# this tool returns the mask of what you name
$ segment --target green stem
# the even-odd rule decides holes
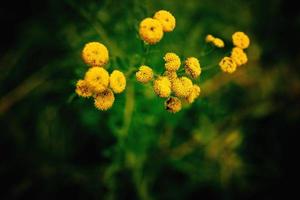
[[[143,53],[144,55],[141,61],[141,64],[145,64],[147,60],[147,57],[149,53],[150,49],[150,45],[149,44],[145,44],[143,41]]]
[[[201,68],[202,71],[206,71],[214,68],[218,65],[211,65]]]
[[[206,49],[202,54],[201,52],[200,57],[203,57],[208,55],[214,51],[216,49],[215,46],[212,46],[206,53]]]
[[[113,41],[109,39],[108,35],[105,31],[101,24],[97,21],[93,21],[90,15],[83,9],[79,7],[71,1],[70,0],[66,0],[65,2],[81,15],[94,29],[103,41],[105,41],[105,42],[114,53],[118,55],[124,55],[124,53]]]
[[[123,137],[127,137],[131,122],[132,118],[132,114],[134,109],[134,103],[135,105],[134,98],[134,87],[133,85],[129,85],[127,88],[126,95],[126,99],[124,111],[123,115],[124,123],[122,129],[120,131],[120,135],[123,139]]]

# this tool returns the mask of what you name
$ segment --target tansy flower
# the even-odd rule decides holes
[[[236,48],[233,48],[231,53],[231,57],[233,60],[237,65],[238,66],[240,66],[247,63],[248,59],[246,53],[243,51],[244,50],[238,47],[234,47]]]
[[[87,43],[83,49],[82,53],[82,57],[84,61],[87,65],[94,66],[101,66],[105,65],[108,61],[109,57],[109,54],[107,48],[102,44],[98,42],[89,42],[91,43]]]
[[[243,32],[235,32],[232,36],[233,44],[237,47],[242,48],[240,49],[244,49],[248,47],[250,43],[250,40],[248,36]]]
[[[193,78],[197,78],[201,73],[201,71],[200,64],[198,59],[194,57],[192,57],[188,58],[185,62],[185,72]]]
[[[85,75],[85,79],[86,81],[89,85],[94,91],[100,93],[98,92],[103,92],[108,87],[109,83],[109,75],[107,71],[103,68],[99,67],[92,67],[87,71]]]
[[[103,111],[107,110],[111,108],[115,100],[115,98],[113,92],[109,89],[106,90],[102,92],[96,94],[94,100],[94,104],[96,108]]]
[[[164,98],[169,96],[171,92],[171,83],[167,77],[161,76],[154,81],[154,85],[153,85],[155,93],[160,97]]]
[[[169,12],[164,10],[161,10],[156,12],[153,18],[157,20],[161,23],[164,32],[170,32],[174,30],[172,29],[174,29],[176,25],[176,21],[174,16]]]
[[[177,73],[174,71],[165,71],[164,74],[170,81],[172,83],[177,77]]]
[[[233,73],[236,69],[237,66],[235,62],[234,62],[232,58],[228,57],[224,57],[219,63],[220,68],[225,72],[229,73]]]
[[[209,33],[206,37],[205,41],[208,43],[212,42],[215,38],[215,37],[210,34]]]
[[[181,110],[182,106],[180,99],[176,97],[172,97],[168,98],[165,102],[165,109],[170,112],[173,113],[175,113]]]
[[[92,95],[92,91],[88,84],[85,80],[81,80],[77,81],[76,85],[76,89],[75,91],[79,96],[84,97],[90,97]]]
[[[162,39],[163,35],[163,29],[161,24],[158,20],[150,18],[145,18],[145,19],[141,21],[139,28],[139,34],[142,39],[143,40],[147,43],[152,44],[154,44],[158,42]]]
[[[190,93],[189,94],[186,98],[187,102],[189,103],[193,103],[196,98],[198,98],[199,94],[200,96],[200,91],[201,91],[199,86],[194,84]]]
[[[216,38],[212,40],[212,42],[214,45],[215,46],[219,48],[223,48],[224,47],[224,43],[222,39],[218,38]]]
[[[146,83],[152,80],[153,76],[153,71],[150,67],[143,65],[139,68],[139,70],[140,71],[136,72],[136,77],[137,81],[141,82],[142,83]]]
[[[114,70],[110,76],[109,83],[110,81],[110,87],[113,91],[115,93],[119,93],[123,92],[126,86],[126,79],[123,73],[117,70]]]
[[[166,63],[165,62],[165,67],[167,71],[177,71],[179,68],[181,64],[181,62],[179,56],[174,53],[166,53],[164,57],[164,59]]]
[[[179,97],[187,97],[190,93],[193,87],[193,83],[192,82],[189,78],[185,77],[175,79],[172,83],[172,89],[176,96]]]

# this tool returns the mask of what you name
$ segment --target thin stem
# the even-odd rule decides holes
[[[202,54],[201,52],[200,57],[203,57],[208,55],[214,51],[216,49],[215,46],[210,45],[211,48],[206,52],[206,49]]]
[[[124,53],[113,41],[109,39],[108,35],[102,26],[98,21],[93,21],[90,16],[84,9],[80,8],[71,1],[67,0],[65,2],[81,15],[94,29],[98,34],[102,40],[106,42],[108,46],[112,49],[115,54],[120,55],[124,55]]]
[[[120,132],[120,134],[122,137],[126,137],[128,134],[129,129],[130,127],[132,116],[132,115],[134,108],[135,101],[134,100],[134,86],[131,85],[127,87],[126,96],[126,101],[123,115],[124,123],[122,128]]]
[[[202,72],[203,71],[209,70],[215,68],[217,66],[219,65],[217,65],[213,64],[215,65],[211,65],[201,68]]]
[[[143,53],[144,55],[141,61],[141,64],[145,64],[147,60],[147,57],[149,53],[150,49],[150,45],[149,44],[145,44],[143,41],[143,50],[144,52]]]

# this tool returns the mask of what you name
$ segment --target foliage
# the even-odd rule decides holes
[[[68,198],[89,199],[162,199],[221,198],[243,198],[264,190],[263,184],[274,179],[278,181],[279,161],[273,152],[282,148],[272,148],[280,143],[275,136],[279,137],[282,130],[280,124],[284,117],[280,115],[288,105],[279,101],[285,92],[281,81],[288,77],[291,79],[289,94],[291,99],[299,96],[299,81],[292,69],[287,68],[294,60],[287,55],[289,61],[269,59],[273,52],[270,47],[276,43],[277,39],[261,40],[262,34],[257,30],[266,30],[256,16],[264,16],[260,9],[264,2],[256,1],[251,2],[239,0],[235,1],[178,1],[128,0],[120,2],[116,1],[66,1],[50,1],[43,5],[34,6],[46,7],[45,14],[41,11],[18,26],[20,31],[11,47],[1,55],[0,92],[0,107],[1,145],[8,153],[4,155],[5,165],[0,172],[8,181],[3,193],[4,199],[34,197],[38,199]],[[140,84],[136,81],[135,73],[142,64],[149,64],[156,73],[164,73],[164,63],[163,56],[168,52],[177,52],[182,61],[191,56],[199,58],[203,70],[197,83],[201,86],[201,96],[192,104],[186,104],[180,112],[174,114],[164,111],[164,100],[156,96],[151,85]],[[92,41],[102,42],[108,48],[110,58],[106,68],[110,73],[114,70],[119,70],[125,73],[127,80],[125,92],[117,95],[113,107],[109,110],[104,112],[94,109],[93,100],[80,98],[74,94],[76,82],[83,77],[88,68],[81,59],[81,52],[85,44]],[[161,9],[170,10],[176,18],[176,29],[166,34],[160,42],[150,48],[141,41],[138,32],[140,21]],[[232,74],[223,74],[217,64],[225,55],[230,56],[232,46],[231,35],[238,30],[246,32],[251,37],[251,45],[247,51],[248,63]],[[208,33],[224,40],[225,48],[216,49],[204,41]],[[291,123],[295,123],[300,112],[295,109],[289,109],[285,112],[294,111],[293,115],[287,114]],[[273,13],[279,12],[274,1]],[[271,153],[259,149],[269,148]],[[262,178],[255,177],[263,172]]]

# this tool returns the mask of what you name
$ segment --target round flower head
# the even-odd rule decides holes
[[[87,65],[94,66],[101,66],[105,65],[108,61],[109,57],[109,54],[107,48],[102,44],[98,42],[89,42],[91,43],[87,43],[83,49],[82,53],[82,57],[84,61]]]
[[[142,39],[143,40],[147,43],[152,44],[154,44],[158,42],[162,39],[163,35],[163,31],[162,26],[158,20],[150,18],[147,18],[142,21],[141,21],[139,29],[139,34]]]
[[[188,58],[185,62],[185,72],[193,78],[197,78],[201,73],[201,71],[200,64],[198,59],[194,57],[192,57]]]
[[[113,92],[109,89],[108,89],[104,91],[95,95],[94,102],[95,107],[100,110],[104,111],[110,109],[112,106],[115,100],[115,98]]]
[[[189,103],[193,103],[196,98],[198,98],[199,94],[200,96],[200,91],[201,91],[199,86],[197,85],[193,85],[192,89],[190,93],[186,98],[187,102]]]
[[[243,50],[243,49],[236,47],[234,48],[233,48],[231,53],[231,57],[233,60],[237,65],[238,66],[240,66],[247,63],[248,59],[246,54]]]
[[[109,75],[107,71],[103,68],[99,67],[92,67],[86,72],[85,77],[86,82],[87,82],[92,89],[96,92],[103,92],[108,87],[109,83]]]
[[[171,83],[167,77],[162,76],[158,78],[154,81],[154,85],[153,85],[155,93],[160,97],[164,98],[169,96],[171,92]]]
[[[182,106],[180,99],[176,97],[172,97],[168,98],[165,102],[165,109],[170,112],[173,113],[175,113],[181,110]]]
[[[79,81],[78,80],[76,84],[76,88],[75,92],[78,93],[76,94],[82,97],[90,97],[92,95],[92,91],[88,84],[85,80],[80,80]]]
[[[141,82],[142,83],[146,83],[152,80],[153,76],[153,71],[150,67],[143,65],[139,68],[139,70],[140,71],[136,72],[136,77],[137,81]]]
[[[210,34],[209,33],[206,37],[205,41],[208,43],[212,42],[215,38],[215,37]]]
[[[233,73],[236,69],[237,66],[235,62],[234,62],[232,58],[228,57],[224,57],[219,63],[220,68],[225,72],[229,73]]]
[[[235,32],[232,36],[233,44],[237,47],[242,48],[240,49],[244,49],[248,47],[250,43],[250,40],[248,36],[243,32]]]
[[[187,97],[190,93],[193,87],[193,83],[192,82],[189,78],[185,77],[181,77],[174,80],[172,84],[172,89],[176,96],[179,97]]]
[[[164,57],[164,59],[166,63],[165,62],[165,67],[167,71],[177,71],[179,68],[181,64],[181,62],[179,56],[174,53],[166,53]]]
[[[174,16],[169,12],[164,10],[161,10],[156,12],[153,18],[157,20],[161,23],[164,32],[169,32],[173,31],[176,25],[176,21]]]
[[[224,43],[223,40],[222,40],[219,38],[215,38],[215,40],[214,38],[212,42],[214,45],[215,46],[219,48],[223,48],[224,47]]]
[[[110,87],[113,91],[115,93],[119,93],[123,92],[126,86],[126,79],[124,75],[121,71],[115,70],[114,70],[110,76]]]
[[[172,83],[176,78],[177,80],[177,73],[174,71],[165,71],[164,74],[170,81]]]

